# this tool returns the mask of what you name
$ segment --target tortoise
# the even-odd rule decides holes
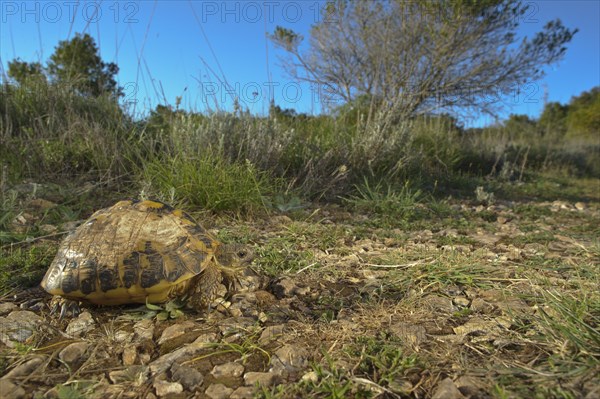
[[[147,200],[143,201],[123,200],[108,208],[98,210],[63,241],[40,286],[49,293],[63,298],[61,317],[65,314],[65,308],[81,301],[99,305],[118,305],[132,303],[161,303],[177,298],[187,297],[189,305],[199,310],[206,307],[215,297],[220,284],[224,284],[229,292],[234,288],[240,271],[253,260],[253,253],[249,248],[237,245],[226,245],[221,243],[185,212],[173,208],[161,202]]]

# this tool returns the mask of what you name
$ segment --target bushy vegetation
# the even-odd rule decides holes
[[[119,68],[115,64],[103,62],[93,39],[87,34],[60,43],[46,65],[15,60],[10,62],[0,96],[0,156],[3,189],[24,179],[65,181],[92,180],[116,184],[132,196],[148,196],[215,211],[250,211],[272,204],[275,197],[337,200],[344,198],[354,201],[383,197],[393,209],[406,192],[443,193],[448,188],[458,189],[471,178],[491,178],[509,181],[526,179],[540,172],[559,172],[563,175],[600,177],[599,145],[597,139],[600,90],[595,88],[576,97],[568,104],[548,103],[538,121],[523,115],[513,115],[503,123],[480,129],[464,129],[456,118],[447,114],[413,114],[399,119],[396,111],[367,94],[357,97],[328,115],[310,116],[272,104],[268,116],[255,116],[237,108],[235,112],[199,113],[159,104],[146,118],[135,120],[119,105],[120,90],[114,78]],[[465,189],[471,194],[473,186],[466,184]]]

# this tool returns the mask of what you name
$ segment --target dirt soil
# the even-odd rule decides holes
[[[51,298],[39,288],[13,288],[0,299],[0,396],[4,398],[295,398],[310,397],[333,398],[600,398],[600,321],[599,268],[600,199],[593,193],[578,200],[534,200],[502,201],[448,200],[442,210],[424,206],[426,215],[407,223],[390,215],[375,215],[334,205],[310,206],[287,213],[273,213],[248,220],[198,217],[224,241],[245,243],[254,247],[258,257],[242,278],[240,290],[234,296],[217,300],[208,312],[162,305],[160,310],[136,306],[98,307],[84,305],[80,316],[61,319],[50,313]],[[23,202],[24,211],[14,221],[15,230],[36,224],[57,204],[48,198],[30,198]],[[12,246],[55,245],[60,241],[65,226],[58,222],[44,225],[45,237]]]

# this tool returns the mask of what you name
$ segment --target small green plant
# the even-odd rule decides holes
[[[205,154],[195,157],[175,156],[171,158],[163,159],[156,158],[143,163],[140,178],[147,183],[148,190],[146,194],[173,203],[189,206],[193,206],[212,211],[250,212],[265,208],[264,198],[277,190],[276,181],[267,174],[256,169],[250,162],[242,163],[229,162],[221,156]]]
[[[399,342],[395,342],[388,337],[380,336],[378,337],[359,337],[354,344],[348,351],[351,356],[361,359],[356,372],[372,381],[378,385],[396,391],[402,387],[402,380],[407,379],[410,373],[417,373],[421,368],[418,357],[414,354],[405,354],[402,349]]]
[[[343,199],[344,201],[353,208],[357,210],[375,214],[382,217],[390,217],[400,221],[409,221],[415,214],[418,206],[423,198],[423,193],[418,189],[413,189],[408,181],[399,189],[395,189],[392,185],[387,184],[380,181],[373,186],[365,177],[362,185],[355,186],[357,194]]]
[[[270,353],[262,347],[258,342],[260,335],[260,329],[252,329],[243,331],[250,333],[246,335],[241,343],[235,342],[225,342],[207,343],[207,349],[210,349],[209,353],[196,357],[182,363],[182,365],[193,363],[210,357],[230,353],[235,353],[241,356],[242,363],[245,363],[251,356],[256,355],[260,356],[265,361],[265,365],[269,363],[271,359]]]
[[[146,317],[155,317],[159,321],[164,321],[170,319],[176,319],[184,316],[182,309],[185,305],[181,302],[177,300],[173,300],[165,303],[164,307],[146,302],[146,309],[149,310],[146,314]]]
[[[56,253],[56,244],[41,244],[28,247],[6,248],[0,248],[0,293],[4,293],[13,288],[23,288],[30,287],[39,283]]]
[[[330,356],[326,355],[325,360],[327,364],[320,364],[316,363],[312,365],[313,377],[300,382],[296,387],[300,392],[300,397],[309,397],[324,398],[341,399],[349,397],[358,398],[367,398],[372,397],[372,393],[362,385],[353,381],[347,370],[337,366]]]
[[[89,397],[93,393],[93,389],[95,382],[93,381],[78,380],[67,383],[61,384],[56,386],[57,395],[58,399],[84,399]]]
[[[302,249],[290,239],[285,237],[277,237],[257,249],[257,258],[254,263],[267,275],[275,276],[300,270],[313,264],[314,262],[314,255],[312,251],[306,249]]]
[[[478,186],[475,191],[475,198],[478,203],[486,205],[490,205],[494,204],[495,200],[495,196],[493,192],[489,192],[485,190],[483,186]]]
[[[282,212],[288,212],[303,209],[308,205],[303,203],[301,199],[297,196],[293,195],[292,196],[279,194],[274,196],[272,203],[273,207]]]

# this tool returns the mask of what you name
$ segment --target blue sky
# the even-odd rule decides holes
[[[322,112],[321,97],[304,85],[299,85],[284,74],[277,56],[283,54],[266,39],[266,33],[281,25],[307,36],[311,25],[319,20],[324,1],[105,1],[97,2],[68,0],[52,1],[4,1],[0,3],[0,60],[3,68],[17,56],[26,61],[46,61],[59,41],[71,38],[77,32],[87,32],[95,38],[104,60],[115,62],[120,66],[119,82],[125,89],[125,103],[138,114],[143,114],[160,103],[174,104],[176,96],[182,96],[182,107],[199,111],[232,108],[231,95],[222,81],[224,76],[228,84],[251,112],[265,114],[272,90],[277,105],[309,113]],[[548,68],[546,78],[537,82],[529,82],[513,97],[507,100],[512,105],[502,117],[510,113],[522,113],[537,117],[541,111],[546,93],[549,101],[568,102],[571,97],[600,84],[600,0],[568,1],[546,1],[530,1],[530,12],[522,23],[520,33],[527,36],[539,31],[548,20],[560,18],[567,27],[580,29],[569,46],[565,59],[558,64]],[[492,118],[480,118],[466,124],[477,125],[493,122]]]

